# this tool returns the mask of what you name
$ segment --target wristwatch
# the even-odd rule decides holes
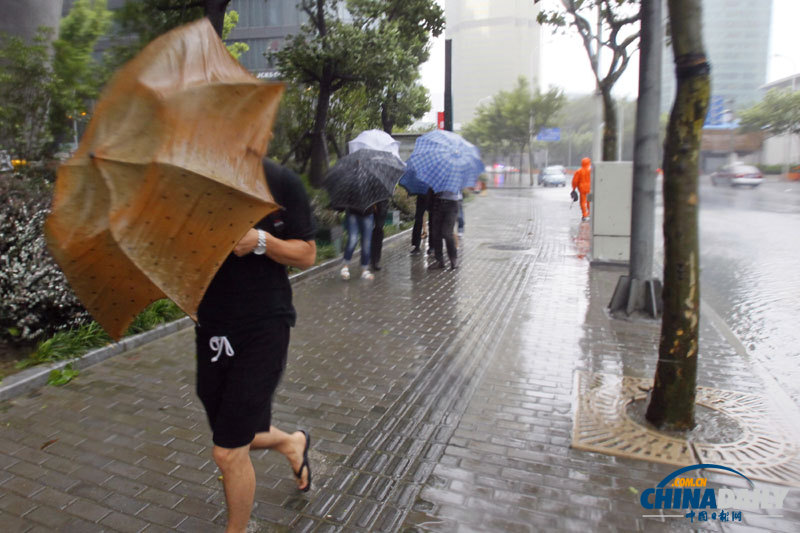
[[[258,237],[257,244],[253,251],[253,253],[257,255],[261,255],[265,254],[266,250],[266,232],[262,230],[258,229]]]

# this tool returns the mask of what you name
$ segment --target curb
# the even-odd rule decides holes
[[[75,369],[84,369],[109,358],[136,348],[153,341],[193,326],[194,322],[187,316],[159,326],[151,330],[127,337],[115,343],[88,352],[74,359],[60,361],[47,365],[38,365],[11,375],[0,381],[0,401],[5,401],[29,392],[46,384],[52,371],[61,369],[71,363]],[[290,281],[294,284],[318,275],[341,262],[341,257],[337,257],[303,271],[290,276]],[[384,246],[390,245],[412,231],[408,229],[384,239]]]
[[[194,322],[188,317],[184,317],[175,321],[163,324],[151,330],[125,338],[120,341],[89,352],[74,359],[61,361],[47,365],[37,365],[7,377],[0,384],[0,401],[8,400],[42,386],[46,384],[51,371],[60,369],[69,364],[78,369],[83,369],[114,356],[191,326]]]

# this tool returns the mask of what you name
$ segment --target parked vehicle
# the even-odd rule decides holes
[[[565,167],[561,165],[554,165],[547,167],[541,171],[538,177],[538,184],[546,187],[553,186],[566,186],[567,178],[565,171]]]
[[[734,162],[721,167],[711,175],[711,179],[712,185],[746,186],[755,187],[759,185],[763,182],[763,176],[760,170],[754,166],[739,162]]]

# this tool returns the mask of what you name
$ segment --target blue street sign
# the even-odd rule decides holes
[[[539,132],[536,138],[537,141],[546,141],[544,142],[560,141],[560,128],[542,128]]]
[[[721,126],[725,121],[725,101],[724,96],[716,96],[712,95],[710,99],[708,112],[705,121],[704,126]]]

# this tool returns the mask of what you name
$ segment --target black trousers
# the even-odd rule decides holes
[[[379,265],[382,252],[382,247],[384,236],[384,227],[389,205],[389,200],[385,200],[375,204],[374,219],[374,225],[371,240],[371,266]]]
[[[449,258],[451,263],[455,263],[457,256],[457,248],[454,236],[454,228],[458,215],[458,201],[434,198],[431,210],[433,248],[435,259],[443,263],[443,247],[442,240],[444,240]]]
[[[412,246],[419,247],[421,243],[421,238],[424,216],[425,211],[428,210],[428,195],[416,195],[416,205],[414,225],[412,231]],[[432,242],[431,222],[429,218],[429,229],[428,233],[429,237],[429,246]]]

